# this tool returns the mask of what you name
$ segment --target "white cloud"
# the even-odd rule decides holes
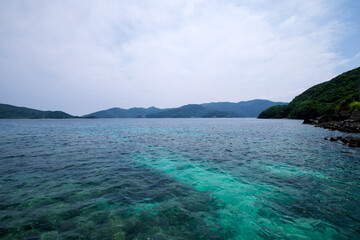
[[[344,60],[333,50],[346,25],[334,12],[338,3],[320,0],[312,1],[249,1],[245,4],[240,4],[236,1],[217,1],[213,0],[183,1],[173,1],[28,1],[4,1],[0,3],[0,30],[2,34],[0,45],[1,101],[10,103],[50,109],[56,108],[77,114],[83,114],[104,108],[116,106],[124,107],[143,106],[173,107],[189,103],[198,103],[212,101],[238,101],[259,98],[287,101],[291,100],[298,89],[305,89],[317,83],[327,80],[335,74],[337,68]]]

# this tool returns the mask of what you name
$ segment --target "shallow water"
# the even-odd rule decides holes
[[[341,143],[322,140],[325,136],[346,135],[304,125],[299,121],[285,120],[231,119],[80,119],[76,120],[0,120],[0,239],[318,239],[360,239],[360,150],[347,147]]]

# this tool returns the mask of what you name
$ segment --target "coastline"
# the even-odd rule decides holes
[[[305,119],[303,124],[315,125],[313,126],[335,131],[348,133],[359,134],[360,132],[360,111],[349,112],[347,111],[340,111],[340,112],[331,116],[325,116],[319,117],[315,119]],[[341,141],[346,144],[350,147],[360,147],[360,137],[349,135],[344,138],[339,136],[333,137],[325,137],[324,140],[337,141]]]

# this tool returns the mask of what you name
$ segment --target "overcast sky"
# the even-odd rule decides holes
[[[326,81],[343,72],[360,66],[360,1],[348,0],[201,0],[149,0],[49,1],[1,0],[0,8],[0,102],[44,110],[62,110],[75,115],[80,115],[113,107],[177,107],[185,104],[224,101],[236,102],[254,99],[268,99],[274,101],[291,101],[294,97],[313,85]]]

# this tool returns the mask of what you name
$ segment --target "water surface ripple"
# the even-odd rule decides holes
[[[360,239],[360,150],[322,140],[327,136],[334,136],[333,132],[305,125],[293,120],[219,119],[79,119],[75,120],[0,120],[0,239],[207,239]]]

